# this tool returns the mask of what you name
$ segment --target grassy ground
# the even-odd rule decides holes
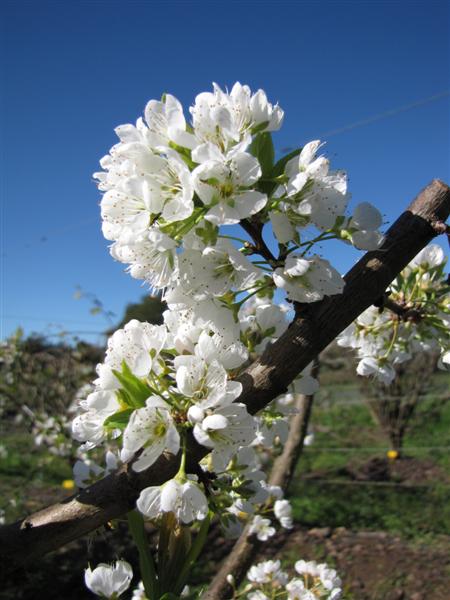
[[[311,422],[315,435],[314,445],[305,448],[291,492],[296,520],[306,526],[335,527],[389,531],[416,538],[428,537],[434,534],[450,534],[450,402],[445,402],[433,418],[426,418],[426,413],[435,413],[427,409],[435,406],[434,398],[448,388],[449,378],[445,373],[436,377],[430,395],[425,398],[413,428],[405,441],[404,457],[396,464],[387,464],[388,475],[373,481],[368,464],[382,466],[389,445],[361,398],[358,387],[354,384],[336,384],[323,388],[316,399]]]

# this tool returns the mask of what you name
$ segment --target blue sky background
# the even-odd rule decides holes
[[[450,152],[449,147],[449,6],[446,1],[388,2],[212,1],[208,2],[98,1],[16,1],[2,4],[2,149],[1,336],[8,336],[19,324],[29,331],[101,331],[108,325],[103,318],[89,315],[90,303],[73,299],[76,284],[93,293],[120,317],[126,303],[139,299],[145,290],[111,259],[100,230],[99,195],[90,175],[98,168],[98,160],[115,143],[114,126],[136,120],[148,100],[170,91],[188,108],[197,93],[210,89],[212,80],[229,87],[237,80],[266,91],[270,100],[279,102],[286,112],[284,127],[273,137],[278,151],[322,136],[334,167],[348,170],[354,203],[367,200],[377,205],[391,222],[420,190],[434,177],[449,181]],[[344,272],[359,255],[344,245],[332,255],[335,265]],[[96,335],[81,334],[87,339],[96,339]]]

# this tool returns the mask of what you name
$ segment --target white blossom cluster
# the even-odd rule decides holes
[[[288,309],[273,302],[277,288],[290,302],[310,303],[343,291],[344,281],[336,269],[317,252],[317,245],[336,238],[362,249],[376,249],[382,241],[380,212],[367,202],[358,205],[351,216],[346,213],[350,197],[345,172],[332,170],[328,160],[320,152],[321,142],[315,140],[276,161],[271,134],[283,125],[283,109],[269,102],[262,89],[253,94],[248,86],[236,83],[228,93],[215,84],[212,91],[199,94],[190,110],[191,119],[188,123],[179,100],[169,94],[148,103],[141,119],[116,129],[119,141],[101,161],[102,171],[94,175],[103,194],[101,205],[103,234],[111,242],[110,255],[126,265],[130,275],[161,291],[168,306],[162,326],[132,320],[109,338],[104,362],[97,367],[97,377],[72,424],[73,435],[87,453],[98,447],[108,447],[105,468],[86,458],[75,466],[75,481],[81,487],[123,462],[139,473],[155,464],[164,452],[181,455],[179,473],[161,485],[143,489],[137,501],[137,510],[159,527],[173,518],[177,529],[216,514],[228,535],[235,537],[248,522],[251,534],[265,541],[275,533],[274,519],[284,528],[292,528],[292,510],[281,489],[267,483],[262,462],[285,441],[296,393],[314,393],[318,385],[308,365],[287,392],[254,417],[238,399],[243,389],[238,377],[247,362],[275,341],[286,330]],[[210,452],[193,474],[186,462],[187,446],[193,439]],[[129,571],[116,565],[111,581],[117,581],[117,590],[107,590],[118,597]],[[105,576],[105,565],[99,570],[85,572],[88,587]]]
[[[117,127],[116,132],[120,140],[100,162],[103,170],[95,175],[104,194],[101,203],[104,236],[113,242],[110,249],[114,259],[127,264],[131,276],[147,281],[154,288],[179,287],[194,300],[219,298],[233,289],[237,292],[256,286],[276,286],[285,290],[289,298],[302,302],[312,302],[342,290],[343,280],[329,262],[317,255],[307,256],[315,241],[336,238],[351,242],[360,249],[376,248],[383,241],[378,229],[382,222],[381,214],[369,203],[359,203],[351,217],[345,216],[349,198],[345,172],[330,170],[328,159],[318,153],[321,143],[315,140],[275,163],[271,133],[279,129],[283,121],[283,110],[277,105],[271,105],[262,89],[253,94],[248,86],[236,83],[229,94],[215,84],[213,91],[199,94],[190,110],[192,121],[187,123],[180,102],[167,93],[161,101],[151,100],[136,123]],[[276,239],[282,248],[279,259],[273,261],[274,272],[258,266],[222,236],[221,226],[244,224],[257,223],[261,227],[270,222]],[[320,234],[312,241],[310,231],[315,229]]]
[[[73,453],[73,443],[70,437],[70,420],[65,414],[55,415],[48,415],[45,411],[41,412],[34,412],[24,405],[23,409],[25,414],[31,419],[32,427],[32,434],[35,445],[39,447],[43,446],[52,454],[57,456],[68,457]]]
[[[258,454],[259,449],[285,440],[288,428],[287,419],[294,394],[282,396],[257,417],[251,416],[244,405],[236,401],[243,386],[229,377],[249,356],[245,343],[257,339],[262,345],[265,339],[275,340],[285,328],[284,311],[256,298],[251,303],[246,319],[242,319],[242,331],[234,321],[229,322],[230,311],[223,311],[225,322],[210,320],[205,310],[202,318],[195,317],[195,311],[188,309],[165,311],[163,325],[158,326],[133,320],[109,339],[105,362],[97,366],[98,375],[94,390],[81,404],[82,411],[72,423],[73,436],[89,450],[107,443],[110,448],[106,457],[106,469],[89,459],[75,463],[74,478],[80,488],[111,471],[118,463],[118,457],[112,450],[115,444],[119,444],[121,462],[132,461],[134,471],[141,471],[152,465],[164,451],[179,453],[188,430],[199,443],[212,450],[202,465],[205,473],[212,471],[216,474],[208,487],[214,507],[222,509],[222,523],[230,535],[237,535],[245,523],[253,519],[254,533],[260,538],[275,532],[268,519],[256,514],[261,510],[274,515],[283,527],[291,527],[290,507],[279,489],[267,485]],[[144,489],[137,502],[138,509],[149,518],[155,520],[164,513],[173,512],[182,524],[204,519],[209,510],[204,486],[195,475],[183,473],[164,484]],[[292,384],[293,391],[301,389],[303,379],[309,388],[313,379],[305,374]]]
[[[351,217],[345,216],[349,197],[345,172],[331,170],[328,159],[319,154],[320,142],[312,142],[275,163],[271,133],[280,128],[284,117],[280,106],[271,104],[262,90],[255,92],[237,82],[228,94],[214,84],[213,91],[199,94],[190,110],[192,123],[187,122],[180,102],[169,94],[146,105],[144,119],[115,129],[120,140],[101,161],[103,171],[95,175],[104,194],[101,203],[104,236],[112,242],[111,255],[127,265],[132,276],[147,281],[153,288],[162,289],[167,306],[162,326],[132,321],[109,338],[105,361],[98,366],[94,389],[80,404],[81,411],[72,422],[73,435],[87,451],[106,444],[110,451],[104,469],[89,459],[75,465],[75,480],[81,486],[110,471],[118,457],[138,472],[152,466],[165,451],[183,455],[178,475],[164,484],[143,489],[136,506],[148,518],[156,521],[164,514],[173,513],[181,524],[204,519],[210,510],[221,515],[221,521],[229,535],[236,535],[248,521],[255,535],[264,540],[273,535],[272,515],[285,527],[292,527],[291,507],[280,491],[268,486],[259,457],[285,441],[295,393],[313,393],[318,386],[308,367],[291,386],[291,390],[255,417],[238,400],[243,387],[236,379],[246,361],[275,341],[287,327],[286,308],[273,303],[274,289],[284,290],[289,301],[312,302],[342,291],[345,282],[331,264],[312,250],[316,243],[338,238],[362,248],[375,248],[381,243],[381,214],[368,203],[359,204]],[[186,473],[184,457],[189,436],[211,451],[198,473]],[[280,252],[275,257],[265,241],[263,229],[267,223]],[[245,240],[224,233],[226,226],[241,226]]]
[[[251,567],[247,574],[248,583],[240,590],[235,590],[233,598],[244,598],[248,600],[269,600],[276,597],[282,600],[338,600],[342,594],[342,583],[335,570],[330,568],[325,564],[319,564],[313,561],[298,560],[295,564],[296,577],[291,578],[282,570],[280,560],[267,560]],[[227,581],[234,587],[234,578],[230,575]]]
[[[391,383],[395,377],[395,366],[410,359],[416,354],[421,352],[441,354],[439,365],[443,368],[450,368],[450,291],[444,272],[446,260],[442,248],[435,244],[431,244],[420,252],[400,274],[391,285],[388,300],[395,302],[401,314],[371,306],[356,319],[338,338],[337,344],[357,350],[359,361],[356,372],[363,376],[374,376],[386,384]]]

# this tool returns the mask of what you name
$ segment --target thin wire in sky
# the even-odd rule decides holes
[[[397,115],[401,113],[424,105],[433,102],[450,95],[450,90],[446,90],[439,93],[402,106],[391,109],[382,113],[380,113],[344,126],[336,129],[330,130],[319,135],[319,137],[326,138],[346,132],[362,126],[364,126],[383,119]]]

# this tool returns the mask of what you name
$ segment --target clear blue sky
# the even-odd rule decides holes
[[[62,1],[56,2],[18,0],[2,3],[3,44],[2,61],[2,145],[1,166],[3,175],[1,335],[6,336],[20,324],[29,331],[57,331],[56,324],[68,330],[99,331],[105,328],[105,320],[89,315],[89,302],[72,299],[76,284],[95,294],[120,317],[125,303],[139,299],[145,290],[111,259],[100,231],[99,194],[90,176],[98,167],[98,160],[115,141],[113,126],[136,120],[148,100],[170,91],[188,108],[197,92],[210,89],[212,80],[229,87],[237,80],[266,90],[271,101],[278,101],[286,112],[284,127],[274,137],[277,149],[296,146],[322,135],[334,166],[348,170],[354,202],[371,201],[392,221],[422,187],[435,177],[449,181],[450,152],[449,147],[449,5],[446,1],[391,2],[212,1]],[[344,271],[357,257],[345,246],[334,256],[337,266]],[[371,117],[418,102],[416,106],[370,121]],[[420,101],[447,92],[432,101]]]

